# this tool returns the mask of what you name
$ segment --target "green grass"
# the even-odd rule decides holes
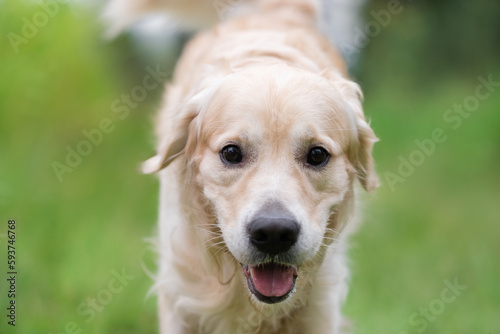
[[[0,6],[0,190],[0,234],[6,233],[8,218],[17,220],[18,318],[15,330],[6,324],[5,311],[1,313],[0,333],[65,333],[65,326],[76,326],[83,333],[155,333],[157,329],[155,297],[146,297],[152,281],[143,268],[155,270],[154,257],[144,239],[155,234],[158,186],[155,177],[140,175],[137,170],[139,163],[153,152],[151,122],[161,91],[155,91],[122,121],[111,109],[113,101],[139,84],[145,74],[144,65],[134,60],[124,41],[105,43],[91,13],[76,13],[65,7],[15,54],[6,37],[6,33],[21,31],[23,16],[30,18],[39,8],[8,1]],[[383,186],[373,195],[365,196],[364,226],[353,240],[351,250],[352,284],[345,311],[354,322],[357,334],[416,332],[419,327],[409,324],[409,316],[439,299],[446,280],[452,282],[456,278],[468,288],[430,322],[422,333],[500,333],[500,289],[497,281],[500,276],[498,231],[500,198],[498,168],[500,161],[500,92],[496,92],[455,131],[441,117],[447,109],[473,93],[477,83],[476,76],[436,78],[431,87],[393,84],[389,78],[379,83],[365,73],[366,111],[380,140],[374,152]],[[387,171],[397,172],[399,154],[407,158],[415,148],[414,140],[428,138],[435,127],[443,128],[448,136],[413,174],[391,191],[384,176]],[[110,118],[114,127],[81,163],[59,181],[52,167],[54,161],[65,163],[67,145],[74,148],[85,138],[81,131],[96,129],[103,118]],[[90,298],[105,297],[113,278],[112,270],[124,271],[133,277],[121,291],[113,294],[92,318],[78,308]],[[5,259],[7,240],[2,237],[0,244],[2,277],[7,270]],[[5,310],[7,286],[2,278],[0,295],[1,310]],[[494,78],[500,78],[499,67],[491,69]],[[405,66],[394,63],[395,74]]]

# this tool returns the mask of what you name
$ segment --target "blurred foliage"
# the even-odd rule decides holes
[[[157,186],[155,177],[139,175],[137,165],[153,153],[152,117],[160,102],[161,87],[153,91],[123,119],[113,112],[113,103],[142,82],[148,67],[157,65],[135,48],[131,36],[125,35],[113,41],[104,41],[95,10],[60,5],[59,11],[15,52],[8,38],[10,32],[21,34],[24,23],[40,11],[40,5],[11,0],[0,2],[0,247],[5,250],[5,223],[9,217],[18,221],[18,325],[15,330],[7,325],[2,311],[1,333],[63,333],[68,323],[75,322],[82,333],[155,333],[157,329],[155,297],[146,297],[153,282],[144,268],[155,268],[155,257],[144,239],[156,233]],[[410,316],[440,297],[446,280],[453,282],[455,277],[468,288],[427,325],[423,333],[500,333],[500,290],[498,283],[500,265],[496,258],[500,251],[498,240],[500,139],[500,92],[495,91],[454,131],[442,118],[446,111],[475,93],[479,76],[500,81],[499,51],[500,45],[500,3],[496,1],[403,1],[404,9],[365,47],[355,75],[366,95],[365,111],[381,141],[374,146],[377,166],[383,185],[374,195],[366,196],[363,227],[355,238],[351,249],[353,277],[345,312],[355,321],[355,333],[416,333],[418,328],[410,323]],[[400,156],[407,157],[418,148],[414,140],[425,140],[439,126],[448,136],[413,174],[390,190],[385,175],[398,169]],[[64,162],[68,153],[67,147],[74,148],[86,138],[82,131],[97,129],[103,118],[110,119],[114,127],[81,163],[59,181],[53,169],[53,161]],[[123,269],[135,278],[91,319],[78,312],[79,307],[106,289],[113,278],[112,271]],[[387,8],[387,2],[376,0],[366,7],[366,20],[371,21],[370,11]],[[7,284],[0,284],[0,307],[5,310]],[[178,51],[165,58],[163,66],[172,68]]]
[[[407,80],[423,86],[430,85],[441,77],[464,77],[486,72],[498,64],[498,58],[500,54],[500,2],[493,0],[482,0],[478,1],[456,0],[422,1],[403,0],[399,2],[403,9],[399,14],[392,15],[390,24],[370,43],[363,54],[360,73],[367,80],[379,80],[380,76],[387,77],[393,82],[404,84]],[[365,11],[365,21],[375,20],[371,11],[377,12],[387,9],[391,0],[371,0]]]

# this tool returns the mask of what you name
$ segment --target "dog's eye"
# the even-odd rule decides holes
[[[326,164],[328,161],[330,157],[329,153],[324,149],[320,147],[313,147],[309,152],[307,156],[307,164],[316,167],[320,167]]]
[[[234,145],[228,145],[223,148],[220,152],[220,156],[222,161],[227,164],[237,164],[241,162],[243,157],[242,158],[242,153],[240,148],[238,146]]]

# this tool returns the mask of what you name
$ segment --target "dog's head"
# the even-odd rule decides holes
[[[204,197],[213,209],[216,223],[222,234],[223,242],[231,254],[241,265],[251,293],[261,302],[274,303],[287,299],[294,290],[296,278],[304,271],[321,261],[325,249],[341,232],[351,208],[353,185],[356,178],[368,192],[378,186],[371,153],[376,137],[366,122],[361,107],[361,94],[357,85],[334,73],[314,74],[285,65],[275,65],[238,71],[219,79],[193,96],[180,110],[170,132],[165,138],[158,155],[145,164],[146,171],[151,172],[167,167],[176,157],[182,156],[189,168],[194,168],[196,182]]]

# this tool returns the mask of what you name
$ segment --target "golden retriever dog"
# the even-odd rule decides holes
[[[346,239],[356,226],[355,186],[358,181],[365,190],[372,191],[378,184],[371,151],[377,139],[364,117],[360,87],[348,78],[343,62],[333,47],[317,30],[317,4],[311,0],[248,0],[244,10],[207,31],[198,34],[187,45],[176,67],[172,82],[168,85],[164,104],[159,113],[157,128],[157,155],[145,162],[143,168],[146,173],[158,172],[161,185],[159,223],[160,266],[156,286],[159,302],[160,332],[166,334],[238,334],[243,333],[330,334],[343,333],[345,324],[340,311],[347,292]],[[111,8],[121,2],[131,12],[141,13],[153,8],[183,11],[197,5],[195,0],[120,1],[113,1]],[[200,0],[198,10],[214,4],[209,0]]]

